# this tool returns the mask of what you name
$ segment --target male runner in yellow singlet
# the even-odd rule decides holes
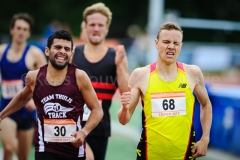
[[[121,97],[122,106],[119,111],[118,117],[121,124],[125,124],[129,122],[140,97],[143,105],[142,124],[143,130],[137,149],[137,160],[174,160],[191,160],[206,155],[212,118],[212,106],[205,88],[203,75],[198,66],[181,63],[176,61],[179,55],[182,45],[183,32],[177,24],[170,22],[166,22],[160,27],[155,44],[158,51],[158,60],[154,63],[141,68],[135,69],[132,73],[129,80],[128,92],[124,92]],[[193,125],[194,104],[195,100],[193,93],[195,93],[201,105],[201,121],[203,133],[201,139],[195,143],[195,133]]]

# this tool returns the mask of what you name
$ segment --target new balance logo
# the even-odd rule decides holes
[[[178,88],[186,88],[187,84],[185,83],[180,83]]]

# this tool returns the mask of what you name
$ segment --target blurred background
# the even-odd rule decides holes
[[[163,22],[168,21],[176,22],[183,28],[183,47],[178,60],[185,63],[198,65],[202,70],[204,74],[206,85],[213,107],[213,122],[211,131],[208,155],[199,159],[206,160],[240,160],[240,43],[240,0],[183,0],[179,1],[173,0],[123,0],[119,1],[107,0],[97,1],[99,0],[40,0],[6,0],[8,1],[0,0],[0,43],[7,43],[11,41],[9,33],[9,24],[10,20],[15,13],[26,12],[33,16],[35,23],[29,43],[38,46],[43,50],[46,45],[46,39],[53,32],[58,29],[67,29],[73,35],[75,43],[78,43],[81,30],[82,12],[86,7],[98,2],[102,2],[109,7],[113,14],[113,18],[107,38],[109,45],[124,44],[127,51],[130,74],[135,67],[140,67],[157,60],[157,51],[154,46],[154,39],[156,38],[159,27]],[[121,159],[130,160],[135,159],[136,155],[135,150],[141,130],[141,106],[139,104],[130,123],[125,126],[120,125],[117,119],[117,112],[120,107],[119,94],[117,91],[111,108],[112,122],[112,135],[110,139],[107,154],[107,160],[123,160]],[[201,127],[199,119],[199,105],[196,101],[194,123],[197,133],[198,140],[201,134]],[[33,148],[29,159],[33,159]]]

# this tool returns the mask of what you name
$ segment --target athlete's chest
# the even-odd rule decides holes
[[[154,76],[150,77],[149,84],[146,96],[145,95],[145,100],[150,102],[151,113],[152,117],[160,117],[173,116],[177,116],[186,115],[187,105],[187,101],[186,101],[190,94],[191,95],[192,95],[187,78],[184,76],[179,75],[174,81],[170,82],[165,82],[158,77]]]

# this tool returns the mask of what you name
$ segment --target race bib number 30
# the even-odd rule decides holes
[[[158,93],[155,93],[151,94],[152,112],[152,117],[172,116],[174,116],[186,115],[186,99],[185,92],[162,92]]]
[[[44,119],[44,141],[49,142],[70,142],[75,139],[74,138],[71,134],[76,131],[76,123],[71,119]]]
[[[9,99],[13,98],[19,93],[23,90],[23,81],[21,80],[12,80],[8,81],[4,80],[2,82],[2,94],[3,98]]]

